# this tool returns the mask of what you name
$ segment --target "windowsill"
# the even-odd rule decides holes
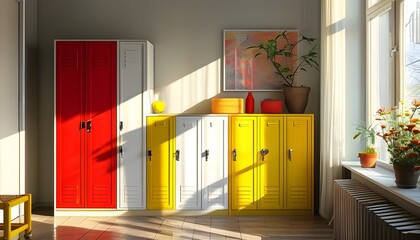
[[[359,181],[369,187],[376,192],[391,201],[415,215],[420,217],[420,183],[417,184],[417,188],[413,189],[405,189],[397,188],[395,182],[395,178],[394,173],[392,169],[389,164],[383,163],[378,161],[375,168],[361,168],[359,161],[348,161],[342,163],[343,167],[351,172],[351,177]]]

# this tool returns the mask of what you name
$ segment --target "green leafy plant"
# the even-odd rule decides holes
[[[284,80],[285,84],[291,87],[295,86],[296,75],[298,74],[299,70],[306,71],[308,67],[314,68],[319,71],[317,45],[315,45],[306,53],[297,58],[297,66],[293,69],[286,65],[281,63],[280,59],[284,58],[289,60],[289,62],[298,57],[294,54],[296,46],[297,48],[300,43],[306,43],[310,45],[317,39],[313,38],[309,38],[302,35],[296,42],[292,42],[287,36],[287,31],[283,31],[274,38],[260,44],[248,47],[244,50],[257,49],[263,50],[254,55],[255,58],[263,53],[261,52],[265,53],[267,60],[271,62],[275,69],[275,73],[279,76]],[[284,40],[285,44],[279,45],[278,41],[282,39]]]
[[[379,109],[376,113],[380,116],[376,119],[380,122],[381,132],[376,133],[387,143],[387,149],[391,156],[391,163],[396,163],[407,166],[420,166],[420,120],[417,116],[420,114],[416,111],[420,108],[420,102],[414,99],[410,106],[406,106],[405,101],[400,101],[399,107],[394,107],[390,109]]]
[[[365,140],[366,142],[366,148],[364,153],[368,153],[369,154],[373,153],[377,153],[375,146],[375,141],[376,135],[375,126],[371,125],[367,125],[366,122],[362,121],[356,126],[357,133],[353,136],[353,140],[354,139],[360,138],[361,141]]]

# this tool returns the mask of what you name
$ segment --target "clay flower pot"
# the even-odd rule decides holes
[[[377,153],[359,153],[360,163],[362,168],[374,168],[376,165],[377,157]]]

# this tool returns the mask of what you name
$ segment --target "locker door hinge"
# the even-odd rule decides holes
[[[121,132],[123,129],[123,121],[120,121],[119,128]]]
[[[119,153],[122,158],[123,156],[123,148],[121,145],[119,148]]]

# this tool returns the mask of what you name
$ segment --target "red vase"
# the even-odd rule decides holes
[[[248,94],[246,98],[246,113],[254,113],[254,98],[252,94],[252,92],[248,92]]]

